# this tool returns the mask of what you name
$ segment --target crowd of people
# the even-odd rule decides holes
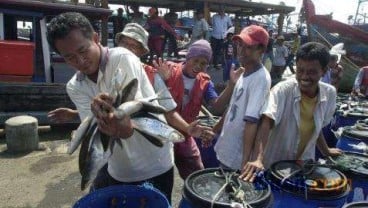
[[[196,12],[196,19],[188,51],[183,62],[175,63],[162,59],[164,40],[174,41],[179,38],[173,29],[174,20],[178,18],[173,13],[163,18],[159,17],[157,7],[149,9],[149,17],[143,25],[142,15],[137,8],[133,6],[132,22],[126,24],[116,32],[115,41],[117,47],[107,48],[101,45],[97,34],[87,18],[80,14],[71,12],[61,14],[52,19],[47,29],[47,35],[50,46],[65,59],[66,63],[75,68],[77,72],[67,84],[67,92],[77,110],[62,108],[49,112],[49,118],[57,122],[63,122],[77,116],[82,120],[91,114],[95,115],[100,131],[113,138],[121,140],[122,146],[115,145],[113,153],[92,184],[91,191],[115,184],[138,184],[149,181],[170,199],[173,186],[174,164],[178,169],[180,176],[184,179],[193,172],[204,168],[198,147],[193,138],[200,138],[204,146],[210,146],[214,137],[218,134],[218,140],[214,147],[220,166],[236,171],[240,171],[240,177],[247,181],[253,181],[258,172],[267,168],[274,162],[280,160],[306,160],[315,158],[315,147],[319,148],[323,155],[337,155],[342,153],[339,149],[328,147],[321,130],[331,121],[336,105],[336,92],[342,69],[338,62],[338,58],[325,46],[319,43],[311,42],[300,45],[300,36],[296,34],[289,50],[284,44],[284,37],[278,34],[274,43],[272,32],[256,25],[251,25],[244,28],[237,34],[226,32],[233,24],[222,8],[212,19],[213,32],[209,42],[204,39],[209,28],[201,10]],[[143,135],[135,131],[129,115],[119,119],[112,113],[114,97],[106,92],[112,91],[112,75],[124,76],[122,85],[126,85],[131,79],[137,79],[139,83],[136,98],[149,97],[162,90],[166,97],[173,98],[153,103],[167,108],[167,113],[156,117],[182,132],[186,138],[182,143],[165,143],[163,147],[156,147],[145,139]],[[203,105],[209,106],[213,113],[223,117],[213,129],[199,125],[196,119]],[[224,69],[224,80],[227,84],[224,90],[218,95],[210,76],[206,72],[211,64],[215,66],[220,64]],[[364,67],[359,74],[354,92],[367,95],[368,69]],[[295,76],[281,82],[282,73],[288,65]],[[155,53],[159,58],[143,64],[140,58],[150,53]],[[271,72],[265,67],[264,61],[270,58],[272,63]],[[273,77],[280,79],[273,84]]]
[[[177,11],[171,7],[169,12],[162,16],[160,16],[158,8],[154,7],[150,8],[147,15],[139,11],[139,6],[133,5],[126,9],[127,18],[123,16],[123,8],[118,8],[116,16],[110,16],[109,21],[113,23],[113,29],[114,35],[123,30],[124,26],[128,23],[138,23],[149,32],[148,46],[150,51],[144,58],[148,57],[147,62],[152,64],[154,57],[163,57],[165,52],[166,57],[171,57],[180,58],[178,45],[177,41],[183,39],[183,35],[176,32],[175,28],[182,25],[179,20]],[[236,48],[232,42],[232,37],[234,34],[234,27],[233,20],[225,12],[225,6],[219,6],[218,13],[214,14],[208,22],[204,17],[204,13],[203,9],[199,9],[195,10],[190,32],[188,32],[189,42],[183,47],[188,47],[197,40],[206,39],[210,42],[212,50],[212,57],[210,61],[211,69],[223,70],[223,83],[227,83],[229,79],[229,72],[232,65],[239,66],[236,56]],[[272,67],[268,69],[271,73],[272,85],[281,80],[283,72],[289,66],[290,72],[294,74],[294,64],[295,54],[300,45],[300,36],[301,30],[299,29],[286,45],[284,36],[280,35],[274,36],[272,28],[268,31],[270,39],[262,60],[264,65],[269,58]],[[246,25],[252,24],[248,17]]]

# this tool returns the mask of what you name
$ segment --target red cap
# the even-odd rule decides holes
[[[232,36],[234,41],[239,40],[243,41],[246,44],[251,46],[260,44],[267,47],[269,39],[269,35],[267,31],[262,27],[255,25],[251,25],[247,27],[246,27],[241,31],[239,35]]]

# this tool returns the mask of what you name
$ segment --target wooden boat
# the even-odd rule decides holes
[[[58,107],[74,107],[66,93],[65,82],[59,83],[53,83],[54,75],[58,73],[63,76],[70,76],[75,73],[72,68],[60,70],[55,66],[62,64],[53,58],[53,53],[49,48],[46,38],[46,24],[52,17],[63,12],[72,11],[82,13],[92,21],[101,23],[105,19],[107,25],[107,18],[111,13],[110,9],[98,8],[88,4],[80,4],[73,2],[48,1],[22,0],[0,0],[0,37],[2,44],[6,44],[33,45],[32,54],[27,57],[32,61],[23,65],[27,68],[31,68],[31,73],[27,72],[27,76],[23,73],[24,69],[19,67],[14,67],[15,62],[24,61],[26,58],[16,52],[23,52],[21,47],[16,51],[11,53],[5,49],[0,50],[0,56],[4,61],[4,57],[8,59],[8,65],[0,64],[0,129],[8,118],[21,114],[26,114],[34,116],[38,119],[40,125],[46,124],[50,124],[47,118],[47,112]],[[20,37],[20,34],[24,36],[18,29],[17,24],[24,22],[30,22],[33,26],[28,38]],[[23,41],[28,40],[28,42]]]
[[[314,5],[311,0],[303,0],[303,7],[301,12],[304,17],[307,24],[309,40],[312,41],[317,41],[325,44],[330,47],[338,43],[342,42],[347,53],[342,59],[341,64],[344,68],[344,73],[342,81],[340,83],[339,89],[342,92],[350,92],[357,73],[361,67],[368,65],[368,32],[356,27],[342,23],[333,19],[328,15],[316,15]]]

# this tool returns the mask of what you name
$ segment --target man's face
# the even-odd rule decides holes
[[[123,36],[119,42],[119,46],[126,48],[132,52],[137,56],[140,57],[146,54],[146,50],[144,48],[141,43],[134,39],[129,37]]]
[[[197,13],[196,16],[197,14],[197,19],[202,19],[204,15],[202,14],[204,13]]]
[[[59,52],[61,56],[65,59],[66,63],[70,65],[79,71],[87,75],[92,75],[98,72],[100,60],[100,51],[98,35],[94,33],[92,40],[85,38],[80,30],[76,29],[70,32],[64,39],[60,39],[56,40],[55,45],[56,48]]]
[[[199,72],[204,72],[207,70],[208,66],[208,61],[205,57],[201,56],[197,56],[199,57],[195,57],[191,58],[186,62],[184,70],[185,75],[194,79]]]
[[[262,53],[262,49],[261,49],[256,45],[250,46],[252,45],[247,45],[247,44],[239,40],[237,41],[235,41],[237,49],[237,57],[239,61],[243,66],[248,64],[258,62]]]
[[[307,95],[305,96],[313,97],[317,95],[318,89],[318,83],[321,78],[325,72],[320,63],[318,60],[307,60],[299,59],[296,64],[297,69],[296,70],[296,78],[299,84],[300,89],[301,93]]]

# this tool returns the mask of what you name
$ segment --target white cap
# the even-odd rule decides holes
[[[339,43],[335,45],[330,49],[330,52],[329,50],[330,55],[336,55],[338,57],[337,62],[340,62],[341,56],[341,55],[345,55],[346,54],[346,50],[342,49],[344,48],[344,43]]]

